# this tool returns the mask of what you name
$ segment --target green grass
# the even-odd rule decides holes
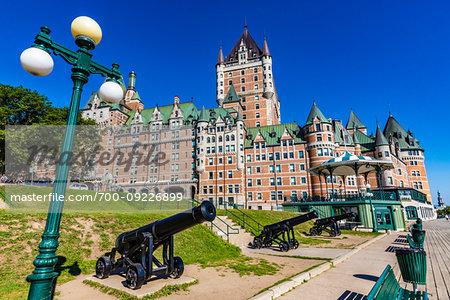
[[[353,235],[362,236],[375,237],[380,235],[384,233],[376,232],[365,232],[361,231],[345,230],[341,230],[341,233],[344,234]]]
[[[98,257],[111,250],[114,245],[116,237],[122,232],[131,230],[171,215],[166,213],[108,214],[64,214],[62,218],[59,246],[57,253],[59,259],[56,270],[61,274],[57,281],[59,285],[73,279],[80,274],[89,274],[94,272],[95,264]],[[1,209],[0,214],[0,299],[22,299],[26,298],[29,285],[25,280],[26,276],[32,272],[33,268],[32,262],[37,254],[37,248],[43,232],[43,227],[37,227],[36,223],[44,226],[47,214],[10,214]],[[175,235],[174,239],[175,247],[175,255],[180,256],[186,265],[197,263],[204,267],[211,267],[222,266],[227,267],[241,275],[247,274],[260,275],[273,274],[278,270],[279,266],[260,259],[249,258],[241,255],[241,250],[237,247],[224,241],[205,226],[198,225]],[[154,255],[160,257],[161,248]]]
[[[198,280],[188,283],[172,285],[166,285],[160,290],[152,294],[139,298],[122,291],[102,285],[102,284],[89,280],[84,280],[83,283],[97,289],[106,294],[114,296],[119,299],[133,300],[142,299],[146,300],[149,299],[156,299],[162,297],[168,296],[174,293],[181,291],[189,291],[189,287],[198,283]]]
[[[262,227],[277,222],[294,217],[299,216],[299,214],[291,212],[283,211],[273,211],[251,210],[241,210],[251,218],[246,218],[246,222],[245,227],[246,231],[250,233],[255,236],[257,233],[258,227],[257,222],[263,226],[259,226],[259,230],[262,230]],[[332,242],[329,240],[319,238],[307,237],[301,234],[308,233],[314,222],[315,221],[311,220],[304,223],[298,225],[294,227],[294,230],[296,238],[301,244],[308,245],[312,245],[327,244]],[[226,215],[242,227],[244,226],[243,222],[242,215],[239,211],[235,210],[229,210],[232,212]],[[221,210],[217,212],[220,215],[225,215],[225,210]]]

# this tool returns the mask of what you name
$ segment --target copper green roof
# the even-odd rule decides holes
[[[336,122],[335,125],[335,143],[339,143],[341,145],[346,145],[353,146],[354,144],[353,138],[351,134],[345,129],[344,129],[342,124],[340,122]],[[344,134],[346,138],[346,142],[344,144]]]
[[[352,109],[346,126],[346,129],[366,128],[366,127],[360,120],[353,111]]]
[[[136,91],[132,97],[131,96],[131,100],[140,100],[138,101],[142,102],[139,95],[137,91]]]
[[[286,130],[293,138],[295,143],[305,143],[301,136],[301,129],[299,125],[295,123],[288,123],[286,124],[273,125],[265,126],[248,128],[246,138],[244,144],[245,147],[252,147],[254,140],[259,132],[264,139],[267,146],[281,144],[281,138]]]
[[[198,113],[196,108],[192,101],[178,103],[183,117],[183,121],[191,121],[197,119]],[[162,120],[163,124],[167,124],[170,117],[172,113],[174,106],[172,103],[171,105],[159,106],[158,107]],[[144,125],[147,125],[150,121],[153,114],[155,110],[155,107],[149,108],[141,110],[141,114],[142,120]],[[127,120],[126,125],[130,125],[134,116],[136,111],[129,112],[130,118]]]
[[[224,103],[228,103],[241,101],[240,100],[240,99],[236,92],[236,91],[233,84],[232,84],[229,89],[226,96],[225,95]]]
[[[378,146],[389,145],[389,144],[386,138],[377,123],[377,128],[375,141],[375,145]]]
[[[374,139],[369,136],[358,130],[354,132],[353,136],[359,141],[361,148],[361,152],[373,151],[375,144],[375,143]]]
[[[201,111],[200,114],[199,119],[198,117],[198,122],[208,122],[208,116],[207,118],[205,107],[203,106]]]
[[[306,122],[305,125],[308,125],[313,124],[313,120],[317,117],[318,117],[320,121],[329,123],[329,120],[325,118],[325,117],[316,104],[314,100],[314,102],[310,112]]]
[[[418,140],[413,137],[411,132],[407,132],[392,115],[390,115],[384,129],[384,135],[389,137],[392,136],[394,144],[398,144],[400,149],[403,150],[416,149],[423,150],[420,145]]]

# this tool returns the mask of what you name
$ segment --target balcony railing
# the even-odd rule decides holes
[[[377,191],[372,191],[373,196],[369,197],[363,193],[358,195],[359,194],[335,194],[337,193],[331,194],[331,193],[326,197],[315,196],[311,197],[307,196],[302,198],[291,197],[291,202],[331,202],[350,201],[373,200],[379,200],[394,201],[398,200],[396,193],[392,191],[383,191],[385,192]]]

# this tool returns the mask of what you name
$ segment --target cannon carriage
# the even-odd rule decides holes
[[[310,235],[313,236],[321,235],[323,231],[327,232],[331,238],[340,235],[341,231],[339,226],[338,221],[354,217],[357,215],[353,212],[349,212],[351,213],[347,213],[335,216],[320,219],[316,220],[314,225],[310,230]]]
[[[272,224],[264,226],[263,230],[260,235],[255,237],[253,243],[249,243],[249,247],[254,249],[267,248],[271,247],[274,243],[277,244],[282,252],[286,252],[290,249],[297,249],[299,246],[299,241],[295,238],[294,227],[309,220],[319,217],[317,211],[313,211],[296,217],[295,217]]]
[[[216,214],[215,206],[210,201],[204,201],[199,205],[183,212],[149,224],[134,230],[120,234],[116,240],[115,247],[109,252],[97,260],[96,267],[96,276],[101,279],[107,278],[112,272],[124,267],[126,268],[126,283],[129,288],[134,289],[138,289],[152,276],[164,275],[174,278],[178,278],[183,274],[184,266],[182,259],[178,256],[174,256],[174,248],[173,235],[205,221],[214,221]],[[158,260],[154,255],[154,251],[162,246],[162,261]],[[120,256],[116,261],[116,255]]]

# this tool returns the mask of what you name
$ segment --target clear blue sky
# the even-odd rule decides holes
[[[49,25],[54,40],[68,47],[76,48],[70,32],[71,21],[77,16],[86,15],[95,19],[103,29],[103,39],[94,51],[94,60],[108,66],[118,61],[127,81],[129,71],[137,72],[137,88],[146,107],[171,103],[175,94],[185,101],[193,97],[197,107],[215,105],[215,70],[220,40],[226,56],[242,32],[245,18],[250,33],[261,47],[265,32],[273,59],[274,76],[277,90],[281,103],[282,121],[305,123],[314,96],[325,116],[346,121],[351,107],[371,131],[375,131],[376,119],[383,127],[388,116],[388,104],[396,119],[407,129],[411,129],[426,150],[426,164],[434,202],[439,187],[446,202],[450,205],[450,128],[448,118],[450,111],[450,17],[450,2],[445,1],[294,1],[290,2],[260,1],[219,2],[215,1],[73,1],[72,7],[65,1],[11,1],[2,7],[2,46],[0,50],[0,83],[25,86],[47,95],[54,104],[68,107],[72,87],[69,64],[54,56],[55,65],[53,73],[46,77],[33,77],[21,68],[19,58],[21,52],[32,44],[40,26]],[[97,75],[92,76],[84,91],[83,105],[90,93],[98,88],[103,79]]]

